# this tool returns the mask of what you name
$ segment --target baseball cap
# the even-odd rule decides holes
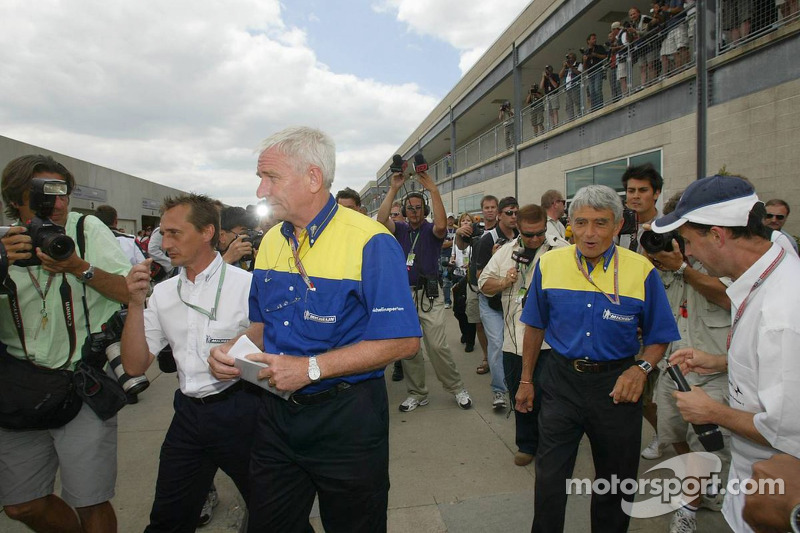
[[[688,221],[699,224],[726,227],[747,227],[750,210],[759,200],[752,185],[739,177],[715,175],[695,181],[684,191],[678,204],[673,212],[658,219],[651,226],[655,233],[666,233],[676,229]]]
[[[453,212],[448,212],[447,214],[447,218],[455,218],[455,216]]]
[[[618,29],[622,27],[621,23],[617,21],[616,21],[611,24],[611,29]]]

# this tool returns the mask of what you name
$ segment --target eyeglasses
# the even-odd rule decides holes
[[[396,217],[402,216],[400,212],[393,212],[392,211],[391,216]]]
[[[546,229],[539,232],[524,232],[520,231],[520,234],[524,237],[528,238],[532,238],[541,237],[545,235],[547,230]]]
[[[778,220],[784,220],[786,216],[787,215],[775,214],[769,214],[769,213],[765,215],[766,220],[767,219],[770,219],[774,218]]]
[[[517,215],[517,211],[515,210],[504,210],[503,213],[508,216],[515,216]]]
[[[406,205],[406,210],[417,211],[419,211],[423,209],[423,206],[418,206],[408,205],[407,207]]]

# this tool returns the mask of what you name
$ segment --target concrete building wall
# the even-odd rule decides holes
[[[800,138],[800,80],[795,80],[710,107],[708,111],[708,173],[716,173],[724,167],[727,172],[748,177],[754,184],[762,201],[778,197],[788,202],[799,214],[790,216],[784,229],[793,234],[800,234],[800,154],[796,139]],[[664,201],[696,179],[696,115],[693,113],[620,137],[519,169],[519,204],[539,203],[542,192],[552,188],[566,193],[566,171],[657,149],[662,149],[662,171],[665,178]],[[476,194],[493,194],[499,198],[514,194],[514,172],[456,190],[443,196],[447,211],[456,210],[459,199]]]
[[[129,232],[135,233],[145,225],[154,223],[159,217],[159,208],[165,196],[183,193],[181,190],[154,183],[140,178],[65,155],[43,148],[0,136],[0,168],[5,168],[8,162],[23,155],[38,154],[49,155],[64,165],[74,176],[78,185],[72,195],[70,204],[73,211],[89,213],[104,204],[112,205],[118,212],[120,226]],[[0,220],[5,226],[13,222],[4,213],[0,216]]]

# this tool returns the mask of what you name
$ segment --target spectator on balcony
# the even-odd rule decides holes
[[[629,31],[628,36],[633,38],[632,42],[636,43],[633,47],[633,62],[638,62],[640,66],[641,85],[645,85],[647,81],[656,77],[655,64],[657,54],[654,48],[651,44],[644,41],[645,36],[655,28],[657,24],[652,17],[646,15],[642,15],[638,7],[631,7],[628,13],[632,31]]]
[[[531,106],[530,115],[531,124],[533,128],[533,135],[536,136],[544,132],[544,104],[543,100],[544,96],[536,83],[532,83],[531,87],[525,102],[525,106]]]
[[[566,91],[565,92],[567,114],[570,121],[579,116],[581,112],[580,101],[580,83],[581,67],[579,67],[575,53],[570,52],[565,55],[567,56],[560,72],[561,79],[565,80]]]
[[[540,85],[546,97],[546,106],[548,110],[550,124],[549,127],[554,129],[558,124],[558,114],[559,106],[557,90],[559,88],[561,79],[558,74],[554,73],[552,65],[546,65],[542,77]]]
[[[514,120],[513,122],[514,112],[509,101],[507,100],[501,104],[498,119],[504,127],[506,149],[511,149],[514,144]]]
[[[597,44],[597,37],[595,33],[590,33],[586,40],[586,48],[583,49],[583,69],[588,77],[588,83],[590,98],[590,110],[595,111],[603,106],[602,80],[604,76],[603,61],[607,58],[608,53],[604,47]]]
[[[722,0],[722,21],[726,44],[729,45],[747,37],[750,33],[751,29],[751,22],[752,0]]]
[[[620,60],[619,51],[625,46],[620,43],[620,38],[623,34],[622,30],[622,26],[620,22],[613,22],[611,28],[605,47],[608,51],[609,57],[609,73],[608,78],[611,91],[612,103],[620,99],[622,94],[620,80],[618,76],[618,70],[625,70],[624,59]]]
[[[678,70],[689,62],[689,46],[688,25],[684,11],[684,0],[669,0],[661,11],[668,16],[667,25],[668,33],[660,49],[662,67],[661,72],[662,76],[666,76],[673,71]]]

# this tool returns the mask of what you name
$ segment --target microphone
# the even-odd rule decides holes
[[[429,169],[428,164],[425,159],[422,153],[418,153],[414,155],[414,160],[413,167],[414,173],[425,172]]]
[[[719,428],[716,424],[692,424],[695,432],[706,451],[712,452],[721,450],[724,446],[723,436]],[[671,365],[666,368],[668,373],[675,383],[679,391],[684,392],[690,391],[691,389],[680,369],[677,365]]]

